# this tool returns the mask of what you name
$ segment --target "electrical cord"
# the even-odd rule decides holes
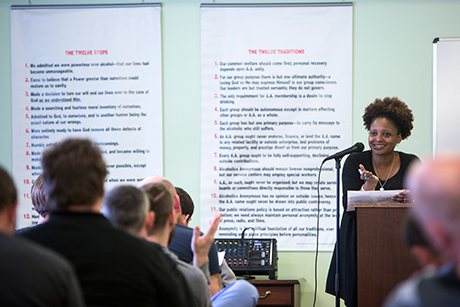
[[[245,247],[247,248],[246,259],[247,259],[246,266],[246,273],[244,276],[245,279],[251,279],[251,278],[248,273],[249,273],[249,246]],[[242,233],[241,237],[243,249],[244,247],[245,239],[244,237],[246,230],[251,229],[252,229],[252,236],[251,238],[253,241],[255,233],[255,229],[252,227],[246,227],[242,232]]]
[[[317,217],[316,238],[316,243],[314,271],[314,292],[313,307],[317,306],[316,305],[317,295],[317,288],[318,284],[317,275],[318,260],[319,248],[319,236],[320,214],[320,179],[322,168],[325,162],[326,161],[323,161],[320,166],[318,175],[317,190]]]

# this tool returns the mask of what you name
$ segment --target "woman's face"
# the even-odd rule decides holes
[[[392,154],[396,145],[400,143],[402,139],[401,134],[398,133],[398,129],[392,121],[386,118],[376,118],[372,123],[369,131],[369,135],[368,140],[370,149],[372,150],[373,154],[383,155],[388,154]]]

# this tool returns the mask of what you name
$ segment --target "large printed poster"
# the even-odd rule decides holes
[[[319,215],[320,250],[331,250],[335,241],[336,201],[336,175],[334,161],[326,163],[320,181],[320,209],[317,208],[317,186],[319,166],[325,157],[351,145],[352,77],[352,3],[335,4],[251,5],[202,5],[201,12],[202,112],[201,224],[204,228],[213,214],[221,212],[223,216],[216,237],[221,238],[239,238],[244,228],[252,227],[255,238],[277,238],[279,251],[307,251],[316,249],[317,219]]]
[[[49,146],[71,136],[89,138],[102,149],[109,173],[105,186],[107,190],[118,184],[135,184],[149,175],[163,173],[162,141],[161,5],[151,5],[11,7],[12,83],[13,135],[13,173],[18,189],[20,200],[17,222],[18,228],[36,224],[38,217],[31,204],[30,189],[35,179],[41,172],[40,160],[43,151]]]

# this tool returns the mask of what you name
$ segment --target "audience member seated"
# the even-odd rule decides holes
[[[143,238],[147,237],[147,229],[153,226],[154,215],[153,211],[150,211],[150,204],[148,196],[145,192],[131,185],[121,185],[114,188],[105,195],[103,200],[102,213],[111,223],[114,226],[127,232],[136,237]]]
[[[46,192],[44,188],[43,177],[41,173],[35,180],[31,188],[31,196],[32,204],[34,208],[39,215],[38,224],[46,222],[48,218],[48,197]],[[17,235],[24,231],[28,229],[33,226],[30,226],[15,230]]]
[[[194,204],[192,199],[190,195],[183,189],[179,187],[175,187],[176,191],[179,197],[181,209],[181,217],[177,223],[188,227],[194,212]],[[219,263],[221,271],[221,277],[222,285],[225,287],[231,284],[236,281],[236,277],[234,273],[227,264],[226,260]]]
[[[156,246],[132,236],[121,230],[115,228],[101,215],[102,200],[104,192],[104,183],[107,172],[106,166],[102,158],[100,149],[87,139],[68,139],[44,151],[41,161],[45,188],[48,193],[49,221],[24,231],[22,235],[50,248],[65,256],[75,267],[87,306],[196,306],[183,275],[177,270],[177,265]]]
[[[31,191],[31,197],[32,203],[39,216],[38,224],[46,222],[48,218],[48,196],[46,191],[44,187],[43,176],[41,173],[35,180],[32,186]]]
[[[193,252],[190,245],[193,235],[193,229],[179,224],[177,223],[174,237],[168,247],[170,251],[177,255],[179,259],[187,263],[192,263],[193,259]],[[214,295],[222,289],[223,287],[221,279],[221,271],[218,260],[217,247],[213,243],[209,252],[209,268],[211,276],[210,279],[210,285],[211,295]],[[139,188],[149,183],[162,183],[168,190],[174,198],[174,208],[178,214],[178,218],[181,214],[180,199],[173,184],[168,180],[159,176],[153,176],[145,179],[139,184]]]
[[[412,214],[408,214],[405,220],[404,225],[404,235],[406,243],[419,264],[421,268],[431,265],[437,267],[439,267],[446,263],[446,260],[440,254],[432,245],[428,240],[423,230],[420,226],[419,223]]]
[[[193,201],[188,193],[183,189],[179,187],[175,187],[177,195],[179,196],[181,211],[181,212],[180,216],[177,223],[188,227],[193,215],[194,211],[194,205]]]
[[[79,283],[71,264],[61,256],[54,252],[22,238],[13,237],[16,217],[17,202],[17,192],[12,179],[4,169],[0,167],[0,244],[1,248],[0,257],[0,306],[13,306],[17,307],[28,306],[46,307],[51,306],[85,306]]]
[[[415,201],[412,211],[421,228],[425,232],[430,243],[448,263],[437,269],[433,266],[428,266],[416,273],[400,285],[391,293],[384,306],[389,307],[405,306],[410,307],[433,306],[460,306],[460,190],[458,186],[460,179],[460,157],[441,157],[422,165],[417,165],[411,168],[407,182],[407,187],[412,191]]]
[[[104,202],[104,213],[115,226],[137,235],[162,246],[164,252],[177,262],[179,268],[187,279],[190,286],[200,302],[200,306],[211,306],[210,291],[208,287],[209,274],[208,263],[208,252],[214,241],[214,234],[217,228],[221,215],[216,215],[206,235],[200,236],[199,227],[195,229],[192,243],[194,254],[193,265],[180,261],[167,247],[173,235],[177,219],[177,214],[173,207],[173,199],[167,188],[162,183],[148,183],[141,188],[148,194],[150,201],[150,213],[146,212],[143,198],[138,196],[129,197],[130,194],[135,195],[142,193],[141,191],[133,191],[132,187],[124,186],[117,187],[108,194]],[[258,300],[257,290],[245,281],[242,280],[219,292],[212,300],[212,306],[216,307],[223,306],[247,307],[256,305]]]

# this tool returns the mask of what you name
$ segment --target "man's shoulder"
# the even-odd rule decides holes
[[[67,259],[53,251],[24,238],[16,237],[6,237],[2,233],[0,236],[0,244],[2,248],[0,255],[0,271],[3,276],[8,276],[8,282],[2,284],[2,303],[9,306],[26,306],[27,300],[33,300],[35,306],[54,306],[61,305],[63,301],[72,301],[73,306],[83,306],[84,303],[79,284],[73,267]],[[17,291],[20,289],[28,291]],[[17,293],[21,293],[20,297]]]
[[[55,218],[51,216],[48,222],[26,229],[18,235],[29,239],[57,251],[57,252],[66,254],[69,250],[78,254],[82,250],[91,246],[98,246],[98,252],[116,253],[115,258],[118,258],[131,255],[138,258],[145,258],[148,252],[155,252],[160,253],[160,249],[154,244],[147,244],[146,240],[135,237],[125,231],[113,227],[107,219],[99,214],[79,214],[68,213],[61,214]],[[72,243],[76,243],[80,248],[76,251],[76,246]]]
[[[172,252],[179,256],[179,258],[187,262],[191,261],[190,257],[193,257],[192,253],[191,246],[190,246],[193,234],[193,229],[176,223],[176,228],[175,233],[168,247]]]
[[[14,271],[17,276],[28,276],[28,282],[39,279],[46,284],[53,284],[53,287],[61,287],[66,284],[70,284],[75,277],[75,272],[71,263],[63,256],[52,250],[27,239],[19,237],[12,237],[0,240],[2,248],[2,252],[0,256],[0,264],[3,268],[2,271],[9,270]],[[31,266],[35,269],[30,270]]]
[[[34,226],[26,227],[19,229],[18,228],[15,232],[15,235],[19,237],[32,237],[36,234],[38,229],[40,229],[41,232],[41,230],[46,223],[42,224],[38,224]]]
[[[176,259],[174,259],[175,255],[169,251],[166,247],[161,246],[161,245],[154,242],[149,241],[144,239],[138,239],[142,242],[141,243],[147,250],[157,252],[161,254],[162,255],[164,254],[168,257],[164,257],[167,259],[171,259],[174,263]]]
[[[161,249],[164,254],[173,262],[177,265],[177,269],[183,274],[186,279],[190,279],[190,277],[195,276],[198,274],[203,275],[200,269],[194,266],[193,265],[181,260],[172,252],[167,248],[162,246],[160,246]]]
[[[192,236],[193,234],[193,228],[188,227],[183,225],[177,224],[176,225],[176,232],[174,233],[178,234],[178,233],[182,235]]]
[[[71,266],[68,261],[59,254],[54,251],[25,238],[22,238],[18,236],[6,238],[2,236],[2,254],[8,253],[10,257],[14,257],[14,255],[20,256],[25,262],[29,260],[37,263],[44,264],[45,262],[51,265],[50,267],[59,267],[70,270]]]
[[[449,263],[439,269],[436,275],[421,281],[418,288],[418,292],[424,305],[422,306],[460,306],[460,281],[456,272],[456,268],[454,264]]]
[[[191,264],[185,262],[179,259],[177,259],[177,266],[179,270],[183,273],[185,277],[192,276],[193,276],[196,278],[198,277],[206,281],[204,276],[200,269],[196,267]]]
[[[420,307],[422,302],[419,293],[419,288],[421,283],[431,279],[436,275],[436,268],[428,267],[414,273],[410,278],[402,282],[391,292],[384,305],[384,307]]]
[[[416,272],[407,280],[403,282],[392,292],[384,306],[387,307],[414,307],[437,306],[460,306],[460,284],[458,277],[454,277],[456,282],[452,282],[452,276],[446,279],[446,274],[439,274],[439,271],[435,268],[430,266]],[[447,270],[448,274],[451,275],[452,271]]]
[[[32,228],[33,227],[35,226],[28,226],[26,227],[20,228],[15,230],[15,234],[20,234]]]

